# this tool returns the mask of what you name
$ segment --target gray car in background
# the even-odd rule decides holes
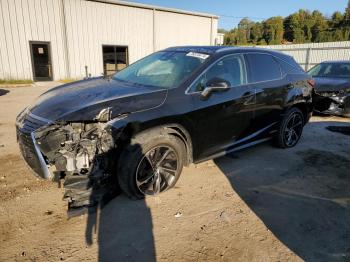
[[[314,107],[314,111],[324,114],[345,116],[350,118],[350,61],[327,61],[319,64],[312,68],[308,73],[314,78],[315,82],[315,93],[313,99]]]

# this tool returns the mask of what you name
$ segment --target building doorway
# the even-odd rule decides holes
[[[128,66],[128,47],[126,46],[102,45],[103,59],[103,61],[104,75],[112,75]]]
[[[51,60],[51,55],[50,42],[30,42],[31,55],[32,59],[33,75],[34,81],[52,81],[53,79]]]

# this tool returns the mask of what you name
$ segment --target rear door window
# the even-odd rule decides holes
[[[246,54],[247,62],[248,60],[249,70],[249,82],[252,83],[276,80],[281,78],[281,69],[279,65],[272,55],[264,54],[258,54],[255,53],[251,54]]]

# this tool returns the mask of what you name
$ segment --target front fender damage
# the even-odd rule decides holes
[[[342,90],[340,91],[319,92],[315,92],[315,94],[313,98],[314,104],[314,111],[324,114],[349,116],[350,114],[350,93],[349,93]]]
[[[107,196],[113,194],[117,191],[117,177],[114,173],[116,169],[116,165],[117,149],[115,133],[109,125],[105,122],[95,120],[91,122],[69,123],[70,122],[57,123],[36,132],[35,137],[51,174],[53,174],[53,179],[62,183],[65,189],[64,199],[68,201],[69,207],[92,206],[103,200]],[[105,114],[102,115],[105,121]]]

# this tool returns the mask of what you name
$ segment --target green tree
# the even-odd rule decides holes
[[[220,28],[218,29],[218,33],[221,33],[226,34],[228,31],[224,29]]]
[[[345,11],[344,18],[347,22],[349,24],[350,24],[349,20],[350,22],[350,0],[349,0]]]
[[[285,39],[286,39],[291,42],[298,43],[304,43],[305,41],[305,37],[302,18],[300,15],[300,11],[297,13],[291,14],[291,15],[287,17],[284,21]]]
[[[344,14],[342,26],[343,26],[344,40],[350,40],[350,0],[349,0],[347,6],[347,7]]]
[[[264,37],[267,43],[270,44],[281,44],[283,40],[284,29],[283,26],[283,18],[279,16],[278,17],[274,17],[270,18],[264,22]]]
[[[322,13],[318,11],[313,11],[312,16],[313,21],[314,19],[314,24],[311,30],[312,32],[312,37],[311,41],[314,42],[325,42],[330,41],[331,36],[328,31],[329,31],[329,27],[328,23],[326,19]]]
[[[247,18],[242,19],[239,23],[237,27],[229,31],[221,30],[219,31],[225,33],[225,44],[230,45],[248,45],[279,44],[285,41],[296,43],[319,42],[337,41],[350,40],[350,0],[349,1],[344,13],[338,12],[334,12],[330,19],[328,19],[320,12],[316,10],[312,12],[301,9],[297,12],[291,14],[284,19],[279,16],[270,18],[261,22],[254,22]]]
[[[263,38],[264,30],[263,24],[259,22],[253,24],[250,30],[250,42],[254,44],[258,44],[262,39]]]
[[[243,45],[247,45],[250,41],[250,37],[251,29],[254,24],[254,22],[253,22],[247,18],[243,18],[239,23],[238,25],[237,38],[237,44]]]

